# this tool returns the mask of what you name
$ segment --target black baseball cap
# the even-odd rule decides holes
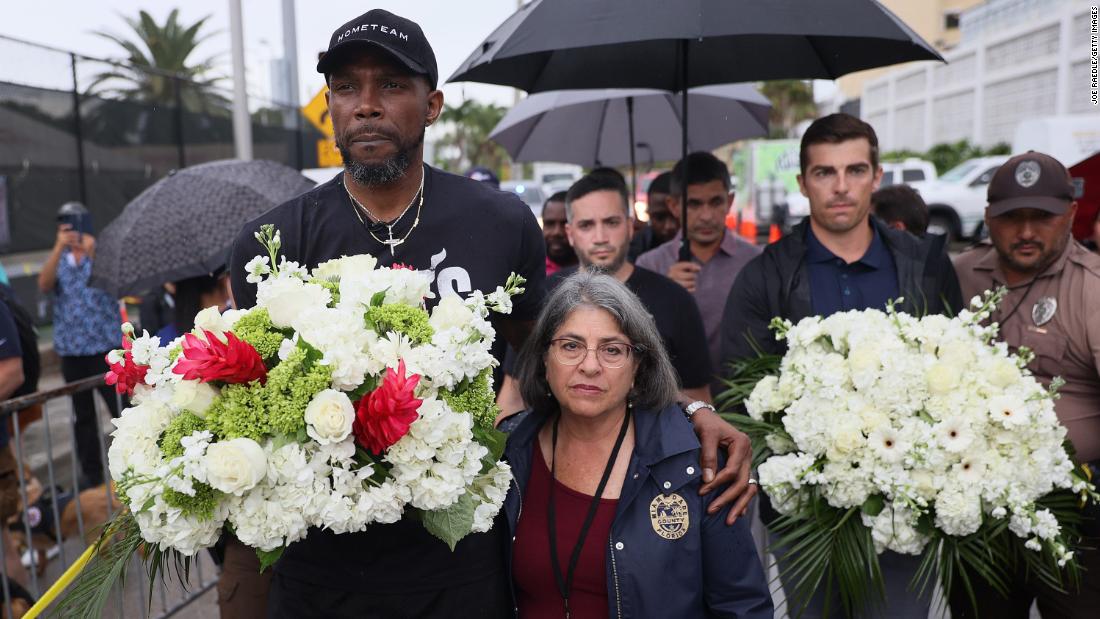
[[[348,58],[349,53],[366,45],[372,45],[382,48],[415,73],[426,76],[432,89],[437,88],[438,72],[435,55],[419,25],[412,21],[381,9],[374,9],[344,24],[332,34],[328,49],[320,58],[317,67],[318,72],[327,75]]]
[[[988,202],[987,212],[991,216],[996,217],[1017,209],[1028,208],[1038,209],[1057,215],[1065,215],[1074,199],[1074,189],[1069,173],[1063,164],[1049,155],[1034,150],[1008,159],[994,174],[989,184],[987,196]]]

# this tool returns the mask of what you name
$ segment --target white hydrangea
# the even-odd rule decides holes
[[[979,530],[985,518],[1008,519],[1009,529],[1031,547],[1057,543],[1062,530],[1052,512],[1036,509],[1036,500],[1057,489],[1088,490],[1091,486],[1072,475],[1073,465],[1063,447],[1066,432],[1057,419],[1050,394],[1031,376],[1003,342],[992,342],[997,327],[978,324],[990,314],[988,308],[953,318],[936,315],[921,318],[872,310],[841,312],[825,318],[811,317],[780,329],[779,336],[787,340],[789,350],[780,363],[780,374],[760,380],[744,403],[750,417],[763,422],[765,413],[779,413],[781,425],[763,441],[773,453],[758,469],[759,481],[780,513],[791,514],[818,496],[837,509],[860,507],[872,496],[883,497],[887,506],[875,517],[863,516],[878,549],[918,554],[929,539],[915,530],[921,516],[932,515],[938,535],[966,536]],[[1057,558],[1069,553],[1064,547],[1053,546]]]

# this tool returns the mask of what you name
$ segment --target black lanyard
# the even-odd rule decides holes
[[[612,472],[620,449],[624,441],[628,429],[631,412],[628,408],[621,425],[619,433],[601,479],[590,504],[586,517],[579,533],[578,539],[573,548],[567,572],[563,578],[558,558],[554,490],[556,463],[556,448],[560,415],[555,419],[552,430],[551,479],[548,507],[548,525],[551,562],[556,582],[564,604],[564,612],[567,619],[571,617],[569,601],[574,574],[586,537],[598,510],[601,497]]]

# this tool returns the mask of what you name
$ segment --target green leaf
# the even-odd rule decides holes
[[[495,464],[500,458],[504,451],[507,439],[507,434],[493,428],[486,428],[475,425],[473,431],[474,437],[477,442],[489,449],[489,453],[482,460]]]
[[[260,561],[260,571],[261,573],[276,563],[284,552],[285,547],[280,547],[270,551],[263,551],[259,549],[255,549],[255,552]]]
[[[868,497],[861,507],[862,512],[872,518],[878,516],[885,507],[885,500],[882,495],[875,494]]]
[[[479,501],[468,492],[461,496],[457,502],[448,508],[441,510],[422,512],[422,521],[428,532],[446,543],[453,552],[457,543],[472,531],[474,520],[474,513]]]
[[[373,391],[377,388],[377,382],[375,378],[368,376],[364,382],[359,387],[352,391],[347,393],[348,397],[353,403],[357,402],[362,398]]]
[[[380,307],[383,305],[388,288],[378,292],[373,295],[370,301],[370,307]]]
[[[319,362],[323,359],[323,353],[318,349],[300,337],[297,343],[298,348],[303,350],[306,354],[304,365],[308,368]]]

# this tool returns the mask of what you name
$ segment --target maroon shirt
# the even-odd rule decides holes
[[[550,557],[547,511],[551,480],[550,471],[536,440],[533,446],[533,466],[524,496],[513,548],[513,577],[516,589],[519,614],[522,619],[537,618],[560,619],[564,613],[564,605],[557,586]],[[618,499],[601,499],[594,521],[586,537],[574,575],[570,596],[570,607],[574,617],[607,618],[609,613],[605,559]],[[563,577],[567,570],[572,552],[593,497],[569,488],[560,482],[554,481],[558,557]]]

